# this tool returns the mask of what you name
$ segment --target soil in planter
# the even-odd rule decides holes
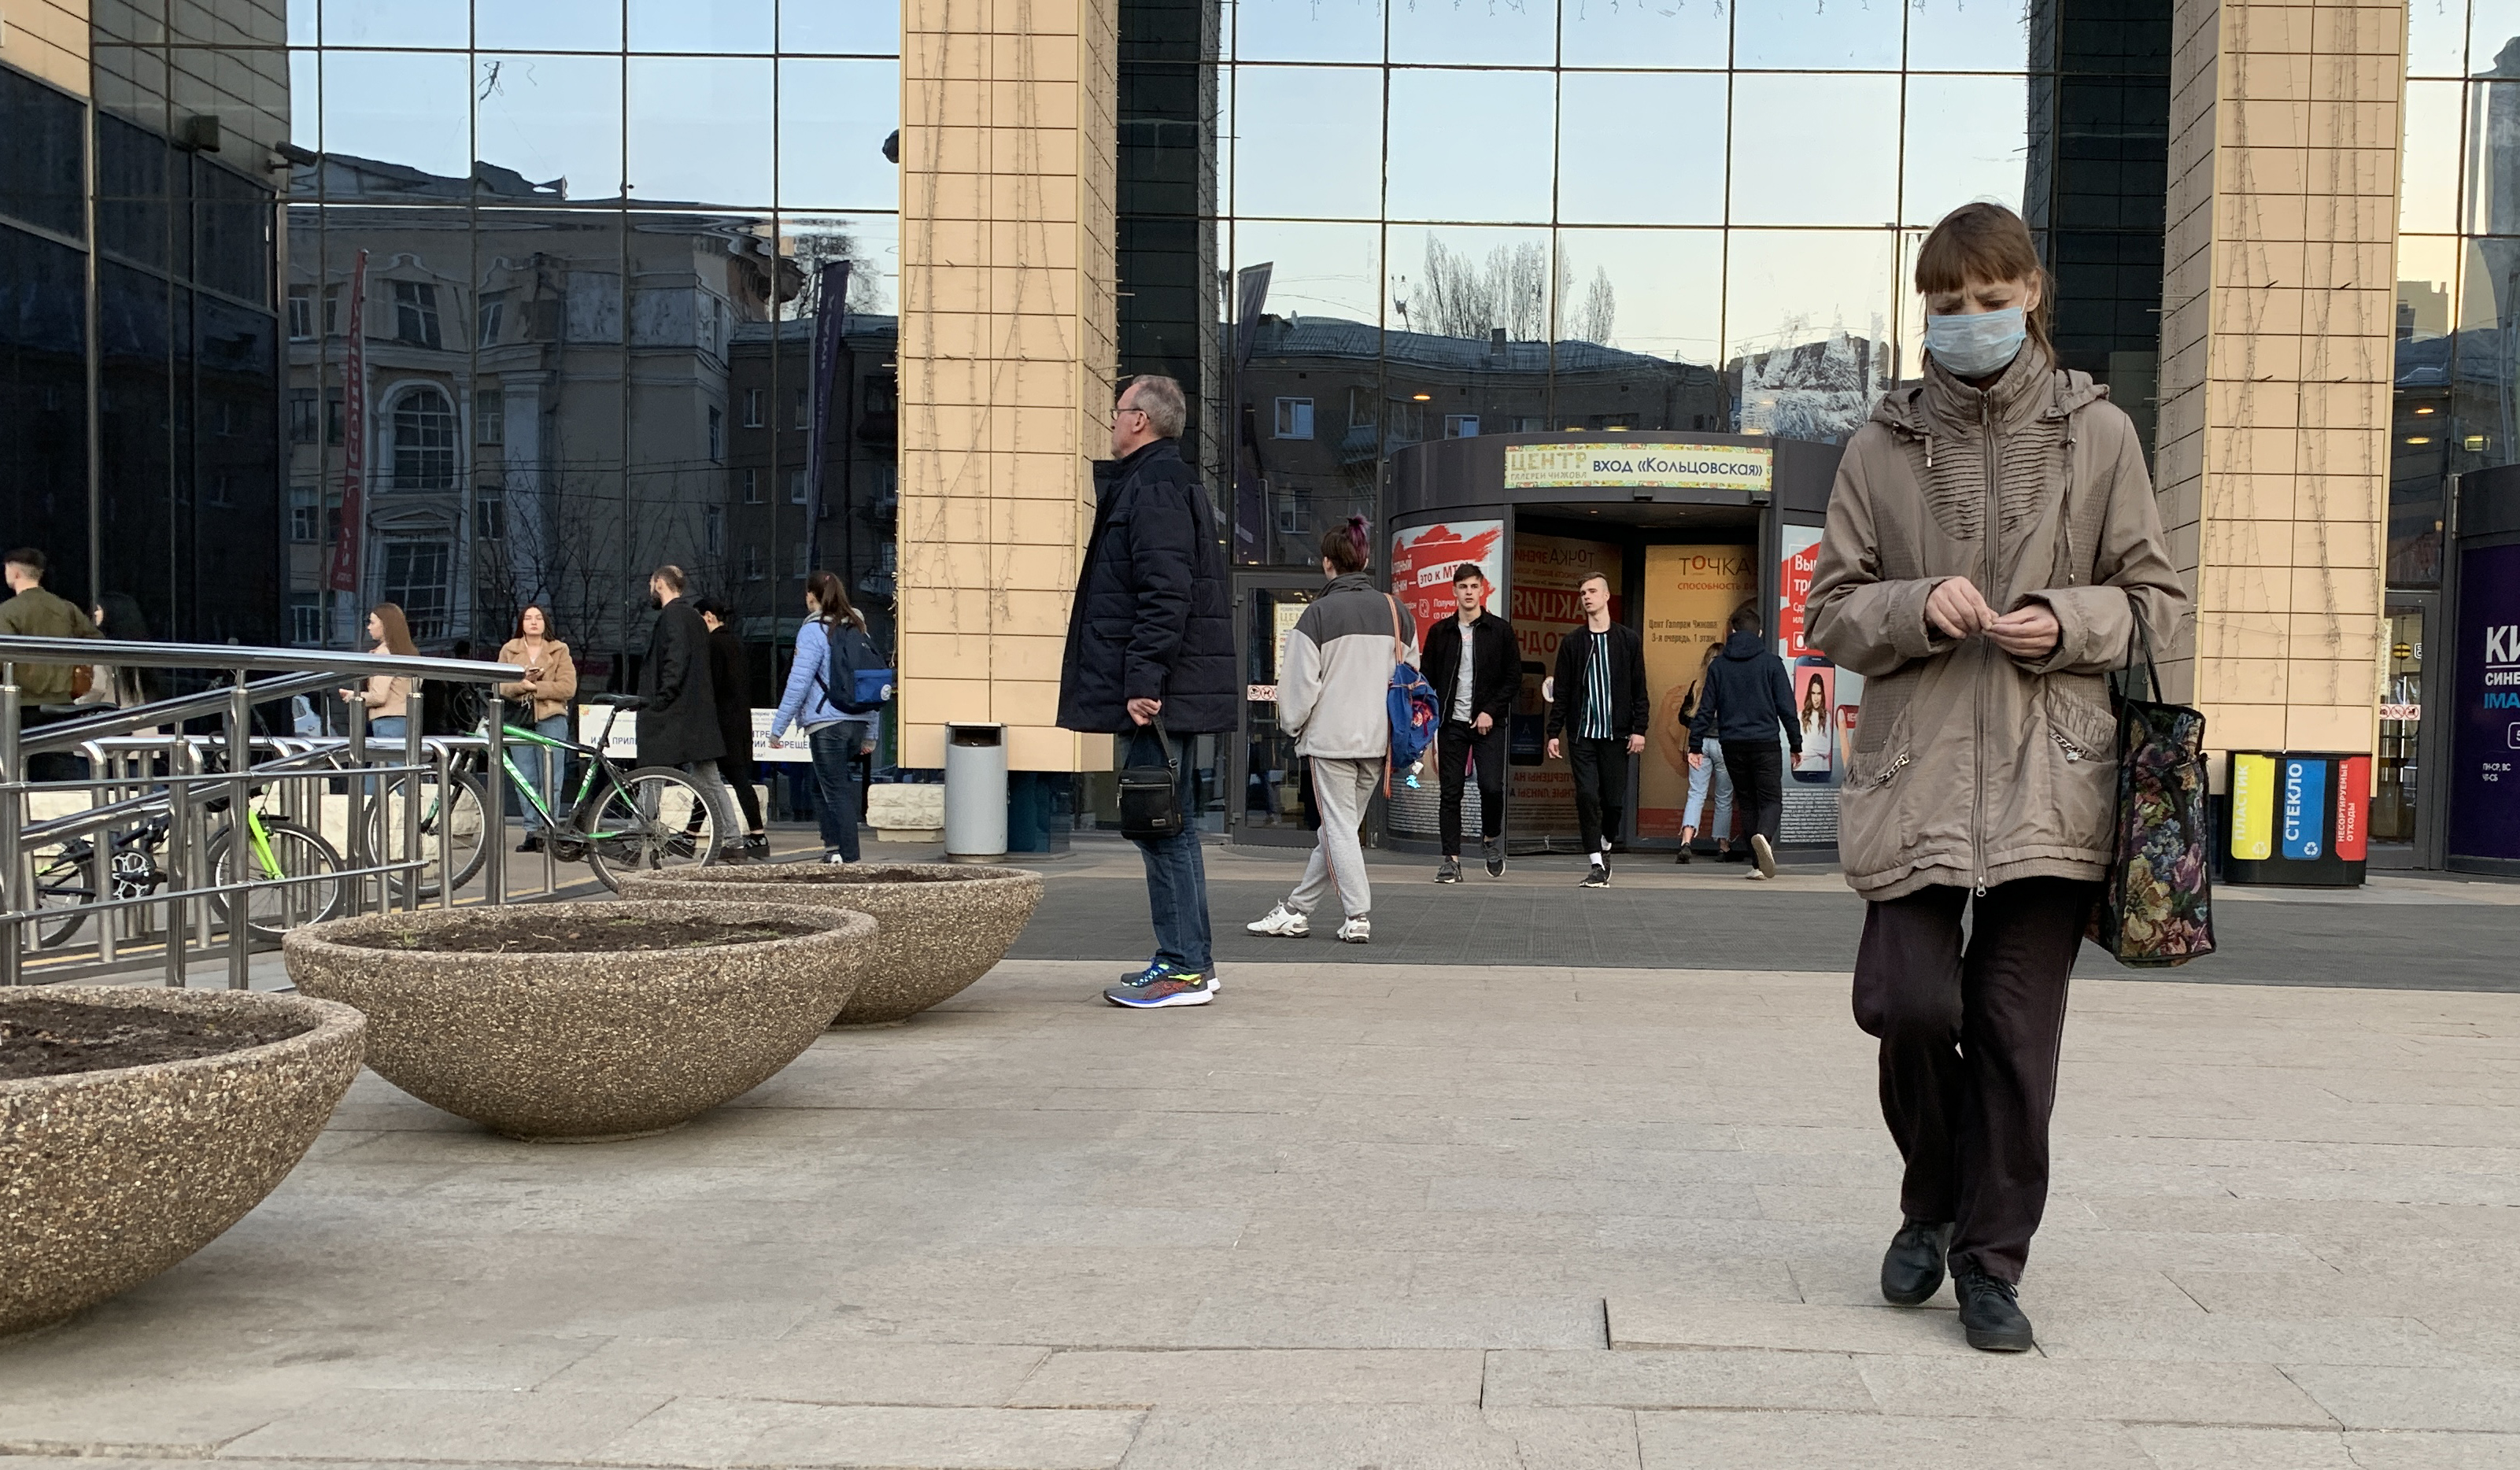
[[[513,925],[434,931],[422,928],[379,936],[362,947],[434,953],[540,955],[544,954],[604,954],[667,951],[758,943],[798,938],[826,932],[825,926],[780,921],[730,922],[721,918],[618,916],[572,919],[556,913],[549,928],[523,931]]]
[[[985,872],[935,873],[883,867],[868,868],[799,864],[784,865],[774,873],[755,873],[728,880],[733,881],[865,885],[878,884],[963,883],[988,880],[997,875]]]
[[[313,1029],[313,1022],[280,1016],[189,1014],[28,998],[0,1007],[0,1082],[115,1069],[213,1056],[282,1041]]]

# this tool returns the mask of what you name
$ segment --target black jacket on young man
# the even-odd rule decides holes
[[[687,599],[677,599],[660,609],[639,679],[639,692],[647,701],[636,717],[639,764],[674,766],[720,759],[727,751],[719,724],[708,655],[709,633],[702,618]]]
[[[1058,725],[1075,732],[1121,734],[1135,729],[1126,708],[1133,698],[1160,698],[1162,719],[1169,735],[1229,732],[1237,727],[1241,693],[1234,652],[1228,587],[1212,503],[1172,439],[1159,439],[1117,461],[1095,464],[1098,507],[1071,610],[1061,670]]]
[[[1473,685],[1468,724],[1486,713],[1499,728],[1508,722],[1521,687],[1520,652],[1510,623],[1492,613],[1483,613],[1470,629]],[[1455,719],[1456,686],[1463,643],[1458,614],[1441,618],[1425,634],[1419,669],[1434,693],[1440,723]]]
[[[1726,743],[1774,740],[1779,727],[1795,754],[1801,751],[1801,732],[1790,680],[1782,662],[1757,631],[1741,630],[1731,633],[1720,653],[1708,667],[1698,706],[1689,726],[1689,750],[1698,751],[1710,735]]]
[[[1644,735],[1649,726],[1650,712],[1641,635],[1625,624],[1614,622],[1609,627],[1608,662],[1611,678],[1611,736]],[[1548,737],[1581,734],[1591,630],[1581,623],[1562,635],[1556,651],[1552,694],[1546,726]]]

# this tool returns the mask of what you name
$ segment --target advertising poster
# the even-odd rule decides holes
[[[1418,643],[1422,649],[1425,632],[1438,620],[1457,613],[1453,577],[1461,562],[1477,563],[1491,590],[1490,610],[1498,610],[1493,603],[1494,589],[1503,584],[1504,523],[1498,519],[1453,521],[1396,531],[1390,560],[1392,592],[1417,619]]]
[[[1757,594],[1755,551],[1747,546],[1650,546],[1645,549],[1643,599],[1643,654],[1652,703],[1651,724],[1641,774],[1637,832],[1641,838],[1679,838],[1683,824],[1688,781],[1687,718],[1712,651],[1721,646],[1732,612]]]
[[[2520,861],[2520,545],[2467,549],[2459,553],[2459,603],[2453,680],[2449,851],[2453,856]]]
[[[1619,489],[1672,488],[1732,490],[1763,497],[1771,490],[1774,449],[1766,446],[1715,445],[1644,445],[1614,441],[1606,442],[1513,445],[1506,449],[1506,489],[1597,487]]]
[[[1514,539],[1508,613],[1516,631],[1524,671],[1523,691],[1516,707],[1510,739],[1508,820],[1509,836],[1518,843],[1547,838],[1572,848],[1579,839],[1571,777],[1566,762],[1545,760],[1546,690],[1561,636],[1583,620],[1577,591],[1583,579],[1598,572],[1609,580],[1614,620],[1625,610],[1623,550],[1612,543],[1521,533]]]
[[[1808,598],[1816,570],[1822,531],[1818,526],[1781,526],[1776,623],[1778,653],[1786,663],[1800,729],[1802,754],[1788,763],[1781,836],[1788,842],[1834,842],[1837,830],[1836,789],[1852,750],[1861,702],[1862,677],[1837,666],[1808,641]]]

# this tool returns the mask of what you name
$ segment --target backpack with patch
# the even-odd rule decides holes
[[[893,670],[883,666],[871,639],[863,630],[845,621],[836,621],[827,628],[827,660],[822,682],[826,699],[841,713],[854,716],[878,712],[893,693]]]
[[[1390,731],[1388,771],[1392,774],[1409,773],[1414,783],[1414,772],[1435,735],[1437,725],[1437,704],[1434,692],[1422,674],[1406,660],[1406,646],[1401,633],[1401,609],[1397,598],[1391,599],[1395,664],[1388,684],[1387,703]]]

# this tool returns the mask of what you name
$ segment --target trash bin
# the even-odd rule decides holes
[[[1009,768],[1004,725],[948,723],[946,730],[944,835],[947,861],[987,862],[1003,861],[1008,850]]]
[[[2362,884],[2367,851],[2367,812],[2371,774],[2370,757],[2359,754],[2233,750],[2228,756],[2226,786],[2228,816],[2224,880],[2231,883],[2349,887]]]

